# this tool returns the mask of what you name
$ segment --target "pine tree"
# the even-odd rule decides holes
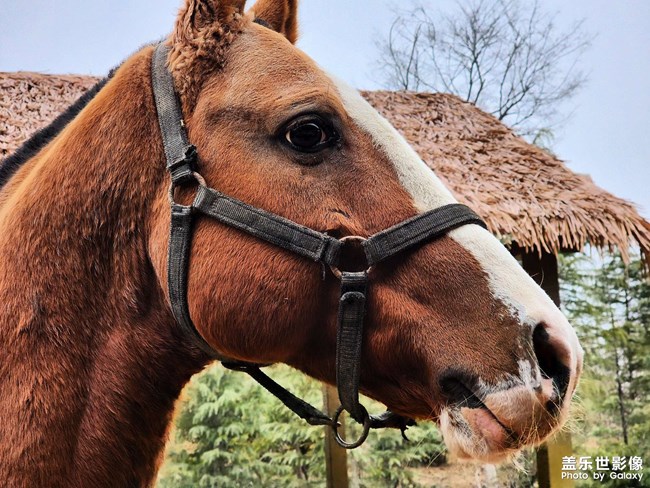
[[[650,282],[638,252],[632,254],[632,260],[626,266],[620,254],[609,254],[595,260],[579,254],[562,257],[560,261],[561,290],[563,307],[577,331],[585,351],[585,372],[578,391],[583,411],[581,425],[577,430],[576,445],[597,455],[610,456],[640,456],[648,462],[650,451]],[[610,480],[610,486],[618,486],[616,481]],[[650,486],[647,479],[640,486]],[[637,486],[626,482],[625,486]]]

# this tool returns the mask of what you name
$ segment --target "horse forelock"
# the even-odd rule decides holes
[[[228,50],[233,41],[251,19],[237,10],[228,9],[224,12],[216,12],[205,8],[208,3],[196,2],[187,2],[179,12],[175,26],[169,41],[171,48],[169,59],[169,68],[173,75],[176,88],[182,99],[186,110],[191,111],[201,88],[205,80],[209,79],[211,75],[223,69]]]

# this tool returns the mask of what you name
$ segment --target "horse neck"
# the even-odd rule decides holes
[[[205,358],[186,348],[165,303],[163,293],[147,256],[147,221],[164,185],[165,174],[149,79],[149,48],[131,59],[60,136],[21,169],[3,192],[0,210],[0,299],[4,310],[0,317],[0,419],[0,479],[13,486],[140,486],[150,484],[161,454],[175,399],[190,376],[204,365]]]

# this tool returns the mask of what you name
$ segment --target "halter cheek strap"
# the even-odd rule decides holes
[[[413,217],[367,238],[349,236],[337,239],[267,211],[249,205],[206,186],[204,180],[197,172],[197,150],[188,141],[179,102],[174,89],[172,76],[166,66],[169,48],[160,43],[155,50],[152,62],[152,79],[155,102],[171,184],[170,189],[171,219],[168,258],[168,284],[171,309],[177,322],[198,347],[230,369],[246,372],[299,416],[312,425],[329,425],[334,429],[337,442],[345,448],[356,448],[364,442],[370,429],[391,427],[405,430],[414,421],[388,411],[380,415],[370,415],[359,401],[363,329],[370,284],[368,270],[393,256],[442,236],[455,228],[469,224],[486,225],[472,210],[462,204],[450,204]],[[220,354],[202,338],[191,320],[187,300],[187,276],[191,249],[193,220],[196,214],[201,214],[307,259],[328,265],[341,281],[337,323],[336,360],[336,380],[341,406],[332,418],[289,392],[261,371],[259,365],[229,359]],[[366,258],[366,272],[339,271],[339,261],[346,248],[360,245]],[[346,442],[338,433],[338,418],[345,409],[355,421],[363,425],[362,437],[353,442]],[[187,206],[174,202],[175,187],[199,185],[193,203]]]

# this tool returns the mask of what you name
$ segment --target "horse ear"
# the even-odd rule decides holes
[[[226,26],[234,21],[237,17],[243,13],[244,7],[246,0],[186,0],[178,15],[176,23],[175,34],[187,34],[191,35],[210,27],[214,27],[215,24]]]
[[[246,0],[186,0],[180,11],[170,41],[172,47],[169,59],[169,66],[174,75],[178,91],[192,99],[196,94],[200,83],[207,73],[218,69],[223,65],[226,49],[243,26],[245,17],[243,11]]]
[[[179,13],[175,27],[173,37],[173,42],[184,41],[182,40],[195,42],[203,40],[202,37],[218,30],[231,31],[230,27],[236,24],[242,13],[246,0],[186,0]]]
[[[292,43],[296,42],[298,36],[297,21],[297,6],[298,0],[258,0],[249,11],[249,14],[257,21],[264,24],[267,24],[270,28],[283,35]]]

